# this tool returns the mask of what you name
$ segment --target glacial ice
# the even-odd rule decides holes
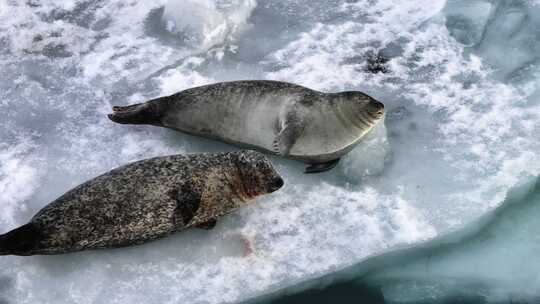
[[[190,231],[138,247],[58,256],[0,257],[0,303],[128,303],[132,302],[193,303],[238,302],[333,272],[402,246],[418,244],[462,227],[502,204],[511,188],[540,175],[540,113],[537,50],[538,3],[533,1],[407,1],[387,0],[353,1],[180,1],[76,0],[64,2],[0,0],[0,205],[0,231],[6,231],[26,222],[37,210],[73,186],[125,162],[165,154],[233,150],[231,146],[150,126],[123,126],[110,123],[105,115],[113,104],[127,104],[215,81],[260,78],[290,81],[325,91],[359,89],[386,103],[385,125],[379,126],[361,146],[351,152],[334,171],[318,175],[303,175],[301,163],[271,158],[287,181],[284,189],[222,220],[213,231]],[[374,53],[387,59],[384,72],[372,73],[367,64]],[[241,235],[251,240],[254,253],[243,257]]]

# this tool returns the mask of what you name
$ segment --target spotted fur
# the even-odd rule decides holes
[[[120,167],[91,180],[69,191],[37,213],[29,223],[0,237],[0,254],[30,255],[39,254],[56,254],[91,249],[118,247],[138,244],[162,237],[174,232],[198,226],[208,229],[215,220],[247,203],[257,196],[272,192],[280,188],[283,182],[268,160],[260,153],[252,151],[240,151],[229,153],[166,156],[139,161]]]

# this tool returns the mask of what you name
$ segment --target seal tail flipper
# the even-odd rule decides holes
[[[154,125],[159,124],[160,118],[157,112],[153,106],[148,103],[142,103],[126,106],[112,106],[113,113],[108,114],[108,118],[114,122],[122,124],[149,124]]]
[[[317,163],[307,166],[304,173],[306,174],[319,173],[327,171],[332,169],[337,166],[337,165],[340,160],[339,158],[337,159],[323,163]]]
[[[33,254],[32,251],[36,248],[39,241],[39,232],[33,224],[29,223],[0,236],[0,255],[29,255]]]

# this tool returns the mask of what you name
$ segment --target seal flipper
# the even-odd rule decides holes
[[[296,137],[292,129],[292,128],[286,126],[286,127],[282,129],[274,140],[272,144],[273,150],[276,154],[281,155],[287,155],[294,144],[296,139]]]
[[[311,164],[307,166],[304,173],[307,174],[318,173],[327,171],[332,169],[337,166],[341,158],[337,158],[339,159],[332,160],[328,162],[322,163]]]
[[[119,106],[113,106],[113,113],[107,115],[111,121],[122,124],[143,124],[160,125],[160,116],[157,110],[157,107],[149,103],[141,103],[123,107]]]
[[[302,132],[304,126],[302,121],[292,112],[286,115],[286,117],[283,123],[279,124],[280,128],[278,134],[274,140],[272,144],[272,148],[275,153],[279,155],[288,155],[291,149]]]
[[[0,255],[18,255],[25,256],[34,254],[37,247],[41,238],[41,234],[34,224],[29,223],[0,236]]]
[[[189,184],[183,184],[178,191],[174,196],[174,198],[176,201],[176,208],[175,212],[176,218],[181,219],[184,227],[188,225],[196,214],[200,206],[201,202],[202,194],[200,190],[196,188]]]
[[[216,218],[208,221],[197,225],[196,227],[199,228],[207,230],[211,230],[212,229],[216,226],[217,222]]]

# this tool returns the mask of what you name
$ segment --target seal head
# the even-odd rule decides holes
[[[276,191],[284,185],[284,181],[276,171],[268,159],[261,153],[249,150],[247,151],[243,151],[237,155],[236,163],[238,168],[238,172],[246,193],[248,196],[253,197],[262,194],[271,193]]]
[[[379,120],[383,117],[384,113],[384,104],[380,102],[373,99],[367,104],[366,109],[367,113],[372,117],[375,122]]]

